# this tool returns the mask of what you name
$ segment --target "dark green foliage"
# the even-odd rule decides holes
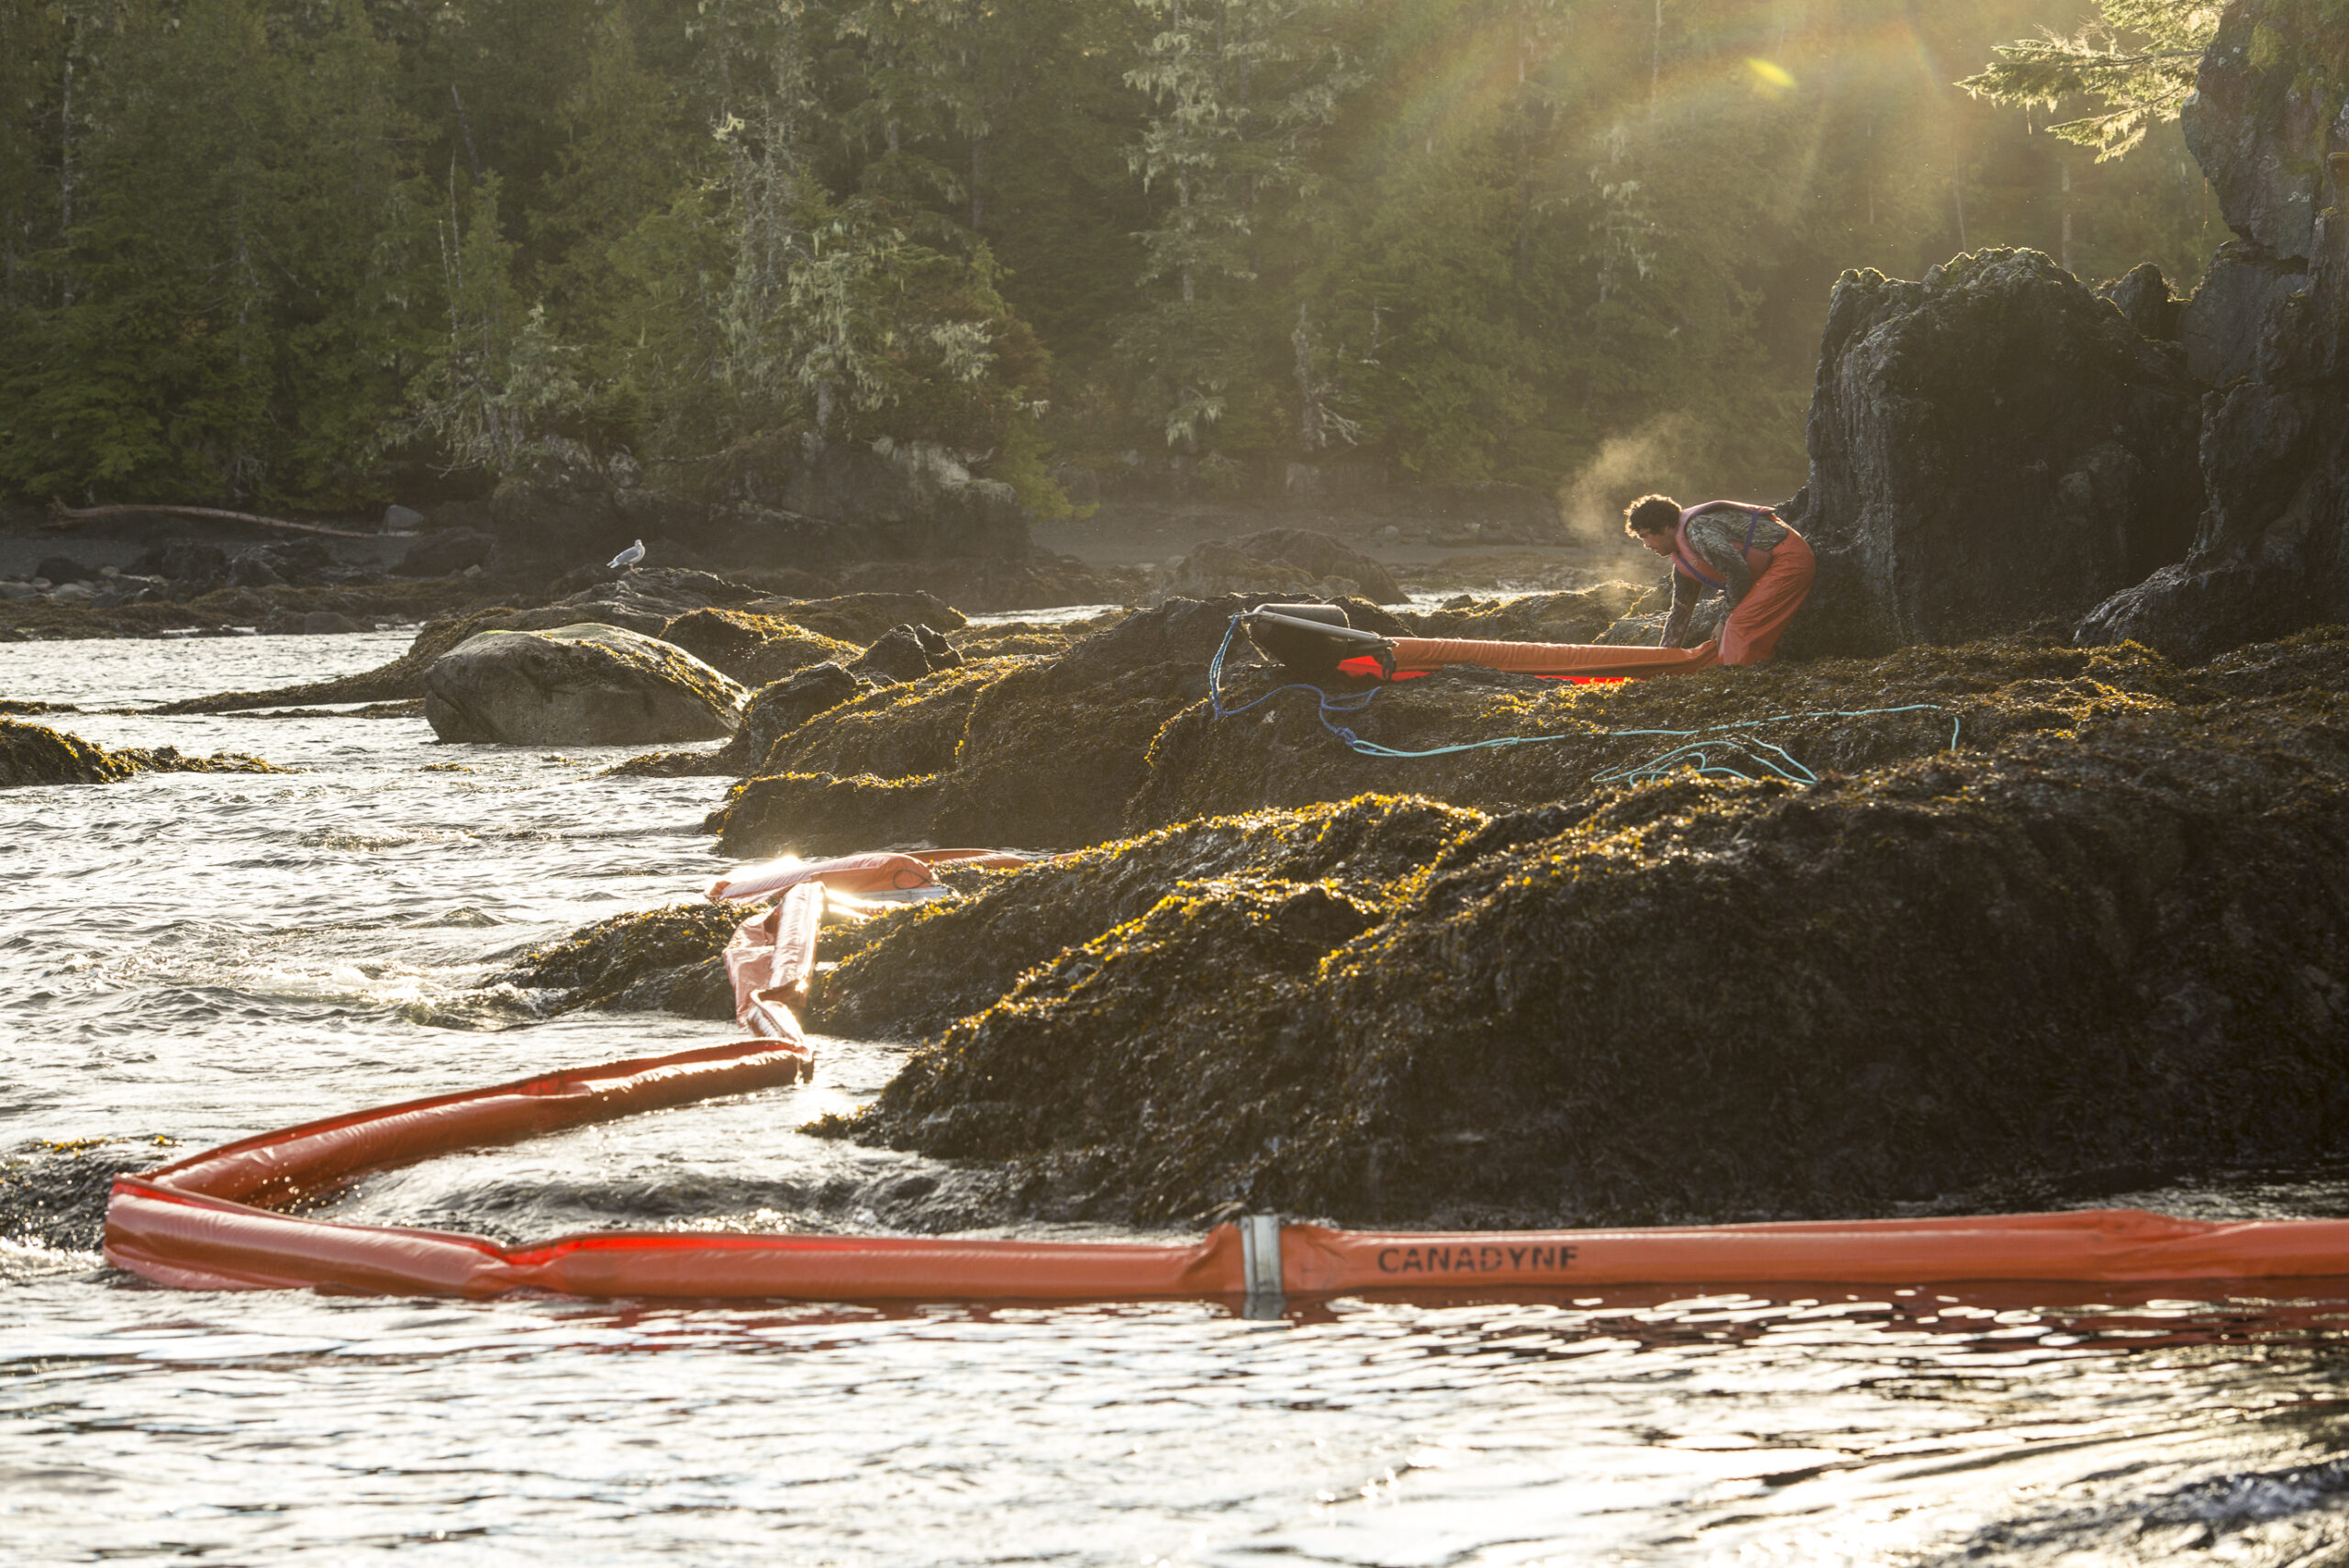
[[[0,0],[0,490],[19,497],[184,499],[347,510],[428,482],[432,469],[524,467],[555,436],[630,450],[672,485],[706,473],[689,461],[803,436],[934,439],[968,454],[1047,517],[1064,514],[1055,461],[1191,484],[1276,489],[1289,462],[1355,464],[1405,478],[1557,483],[1631,464],[1659,484],[1777,493],[1798,473],[1801,412],[1828,283],[1850,265],[1909,275],[1963,248],[2071,243],[2066,264],[2105,277],[2150,257],[2186,284],[2216,238],[2174,127],[2159,126],[2127,163],[2094,168],[2007,113],[1949,84],[2001,41],[2087,19],[2079,0],[1851,1],[1792,10],[1740,0],[1021,0],[1010,6],[845,0],[781,9],[743,0],[464,0],[433,8],[247,0]],[[2077,61],[2002,88],[2009,98],[2110,86]],[[2177,0],[2105,0],[2116,18],[2198,11]]]

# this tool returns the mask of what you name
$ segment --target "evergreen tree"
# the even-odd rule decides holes
[[[2055,107],[2067,97],[2087,96],[2101,101],[2096,112],[2049,127],[2051,133],[2096,150],[2099,162],[2120,157],[2140,145],[2150,128],[2175,118],[2194,88],[2199,63],[2216,33],[2224,5],[2216,0],[2098,0],[2096,21],[2067,36],[2043,30],[2040,37],[1999,45],[1993,64],[1960,83],[1970,93],[1998,106]]]

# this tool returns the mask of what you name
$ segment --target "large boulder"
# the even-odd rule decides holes
[[[1286,562],[1321,579],[1344,579],[1358,584],[1361,596],[1379,604],[1405,603],[1408,597],[1383,565],[1327,533],[1303,528],[1275,528],[1246,536],[1234,541],[1241,551],[1260,561]]]
[[[777,741],[819,714],[861,696],[867,688],[837,662],[826,662],[807,666],[759,690],[747,705],[742,724],[729,750],[740,751],[739,773],[754,773]]]
[[[702,740],[729,737],[739,725],[746,692],[725,675],[667,643],[618,627],[589,623],[530,631],[494,630],[475,635],[441,658],[425,673],[425,716],[441,740],[542,745],[611,745]]]
[[[2037,251],[1987,250],[1935,267],[1922,282],[1896,282],[1872,271],[1845,273],[1831,296],[1809,429],[1811,482],[1792,515],[1821,555],[1819,584],[1784,646],[1786,652],[1872,652],[1911,642],[1952,643],[2078,616],[2101,599],[2187,552],[2201,502],[2195,452],[2199,396],[2176,349],[2147,340],[2109,303]]]

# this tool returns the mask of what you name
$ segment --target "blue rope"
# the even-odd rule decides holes
[[[1663,776],[1684,765],[1700,773],[1750,781],[1771,776],[1800,785],[1818,783],[1817,775],[1780,746],[1756,738],[1751,740],[1722,733],[1810,718],[1853,718],[1925,711],[1947,712],[1942,704],[1915,704],[1859,710],[1808,710],[1689,729],[1632,728],[1598,732],[1603,738],[1669,737],[1685,742],[1646,761],[1601,771],[1591,777],[1594,784],[1633,783]],[[1386,760],[1410,760],[1585,738],[1579,734],[1503,737],[1419,751],[1399,750],[1361,739],[1353,729],[1332,721],[1331,714],[1349,716],[1365,711],[1382,688],[1375,685],[1360,693],[1333,695],[1309,683],[1291,683],[1275,688],[1237,708],[1224,706],[1222,678],[1225,658],[1245,616],[1234,616],[1210,664],[1210,704],[1215,719],[1241,715],[1291,691],[1313,692],[1319,702],[1318,717],[1335,738],[1359,755]],[[1953,714],[1950,750],[1958,745],[1963,719]],[[1758,771],[1750,773],[1729,762],[1714,761],[1717,751]]]

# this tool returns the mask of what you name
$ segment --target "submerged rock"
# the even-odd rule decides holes
[[[700,901],[618,916],[584,927],[559,941],[529,952],[484,984],[556,993],[540,1004],[548,1016],[581,1009],[667,1011],[695,1018],[731,1020],[735,1013],[732,992],[720,955],[743,913],[739,907]]]
[[[63,1251],[95,1252],[101,1247],[106,1207],[116,1175],[150,1169],[171,1158],[175,1140],[153,1139],[90,1139],[28,1143],[0,1160],[0,1240]]]
[[[479,633],[443,656],[426,674],[426,717],[440,740],[512,744],[623,744],[718,739],[733,733],[747,693],[718,672],[664,642],[613,626],[584,625],[530,631],[495,630]]]
[[[890,1146],[1014,1164],[1028,1213],[1064,1218],[1194,1221],[1239,1204],[1363,1222],[1554,1225],[1876,1213],[1999,1173],[2093,1186],[2097,1171],[2322,1156],[2349,1127],[2349,721],[2336,635],[2183,673],[2146,662],[2171,692],[1971,752],[1936,755],[1809,786],[1673,777],[1497,817],[1375,800],[1185,827],[1001,878],[962,906],[896,917],[832,976],[824,1028],[927,1032],[966,1007],[861,1117],[828,1128]],[[997,968],[969,953],[1001,941]]]
[[[183,756],[175,747],[110,749],[42,727],[0,717],[0,787],[113,782],[143,772],[228,773],[255,773],[289,772],[257,757],[231,752],[207,757]]]

